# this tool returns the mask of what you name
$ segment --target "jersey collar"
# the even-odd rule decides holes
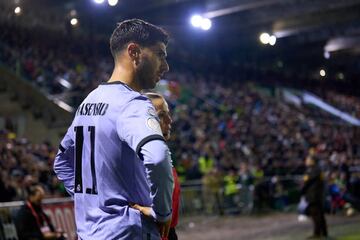
[[[122,85],[126,88],[131,91],[135,91],[128,86],[128,85],[123,82],[119,81],[113,81],[111,82],[104,82],[99,85],[114,85],[118,84]]]

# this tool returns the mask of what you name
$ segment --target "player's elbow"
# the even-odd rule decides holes
[[[66,168],[66,160],[64,158],[64,154],[59,151],[55,158],[53,166],[53,169],[55,173],[59,179],[63,179],[62,178],[61,176],[64,171],[64,168]]]
[[[58,175],[58,174],[60,170],[59,158],[59,154],[57,154],[54,161],[53,165],[53,169],[56,175]]]
[[[170,153],[167,146],[164,141],[155,140],[148,143],[147,143],[142,147],[141,152],[145,164],[151,164],[158,165],[162,163],[170,163]]]
[[[64,171],[64,167],[60,167],[62,166],[59,164],[58,165],[56,161],[54,161],[53,170],[55,174],[59,180],[64,181],[65,177],[64,175],[67,174]]]
[[[168,150],[169,149],[165,148],[161,151],[158,151],[158,154],[154,155],[152,161],[155,165],[158,165],[163,164],[168,162]]]

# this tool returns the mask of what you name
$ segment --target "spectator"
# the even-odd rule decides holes
[[[37,184],[33,184],[27,188],[28,197],[24,205],[19,210],[15,219],[15,223],[18,235],[20,240],[43,240],[47,239],[52,240],[59,240],[64,239],[61,232],[56,232],[54,227],[51,222],[49,218],[42,209],[42,201],[45,195],[45,192],[41,185]]]

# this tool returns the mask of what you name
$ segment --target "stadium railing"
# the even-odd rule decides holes
[[[203,185],[201,180],[191,181],[181,185],[181,215],[190,215],[205,214],[209,215],[236,214],[247,214],[272,209],[282,211],[293,209],[297,204],[300,198],[300,184],[302,180],[302,176],[278,176],[276,177],[265,177],[253,184],[236,184],[236,190],[230,194],[225,194],[225,186],[221,186],[216,189],[208,189]]]
[[[201,180],[197,180],[185,182],[181,187],[181,193],[180,216],[208,215],[239,214],[251,214],[270,210],[275,211],[295,211],[300,198],[300,184],[302,180],[302,176],[279,176],[274,177],[265,177],[253,184],[236,184],[236,190],[230,194],[225,194],[225,186],[221,186],[214,190],[209,190],[203,185]],[[72,199],[68,198],[58,198],[54,199],[48,199],[44,200],[43,205],[44,210],[49,216],[55,227],[61,229],[73,240],[76,236],[75,229],[74,212]],[[18,239],[14,223],[15,212],[25,203],[21,201],[16,202],[0,203],[0,239],[13,240]]]

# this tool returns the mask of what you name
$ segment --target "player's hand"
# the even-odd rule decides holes
[[[49,240],[56,240],[61,238],[62,236],[62,234],[57,232],[45,232],[47,233],[43,233],[43,235],[44,239]]]
[[[161,237],[162,239],[166,239],[168,238],[169,230],[170,230],[171,218],[166,222],[157,222],[158,229]]]
[[[171,217],[167,222],[157,222],[158,229],[161,237],[163,239],[167,239],[169,233],[171,221]],[[153,212],[151,207],[148,207],[142,206],[138,204],[130,204],[130,207],[140,211],[144,216],[151,218],[153,218],[152,212]]]
[[[138,210],[144,215],[147,217],[153,218],[152,212],[152,208],[150,207],[140,206],[142,205],[136,204],[130,204],[130,208],[131,207]]]

